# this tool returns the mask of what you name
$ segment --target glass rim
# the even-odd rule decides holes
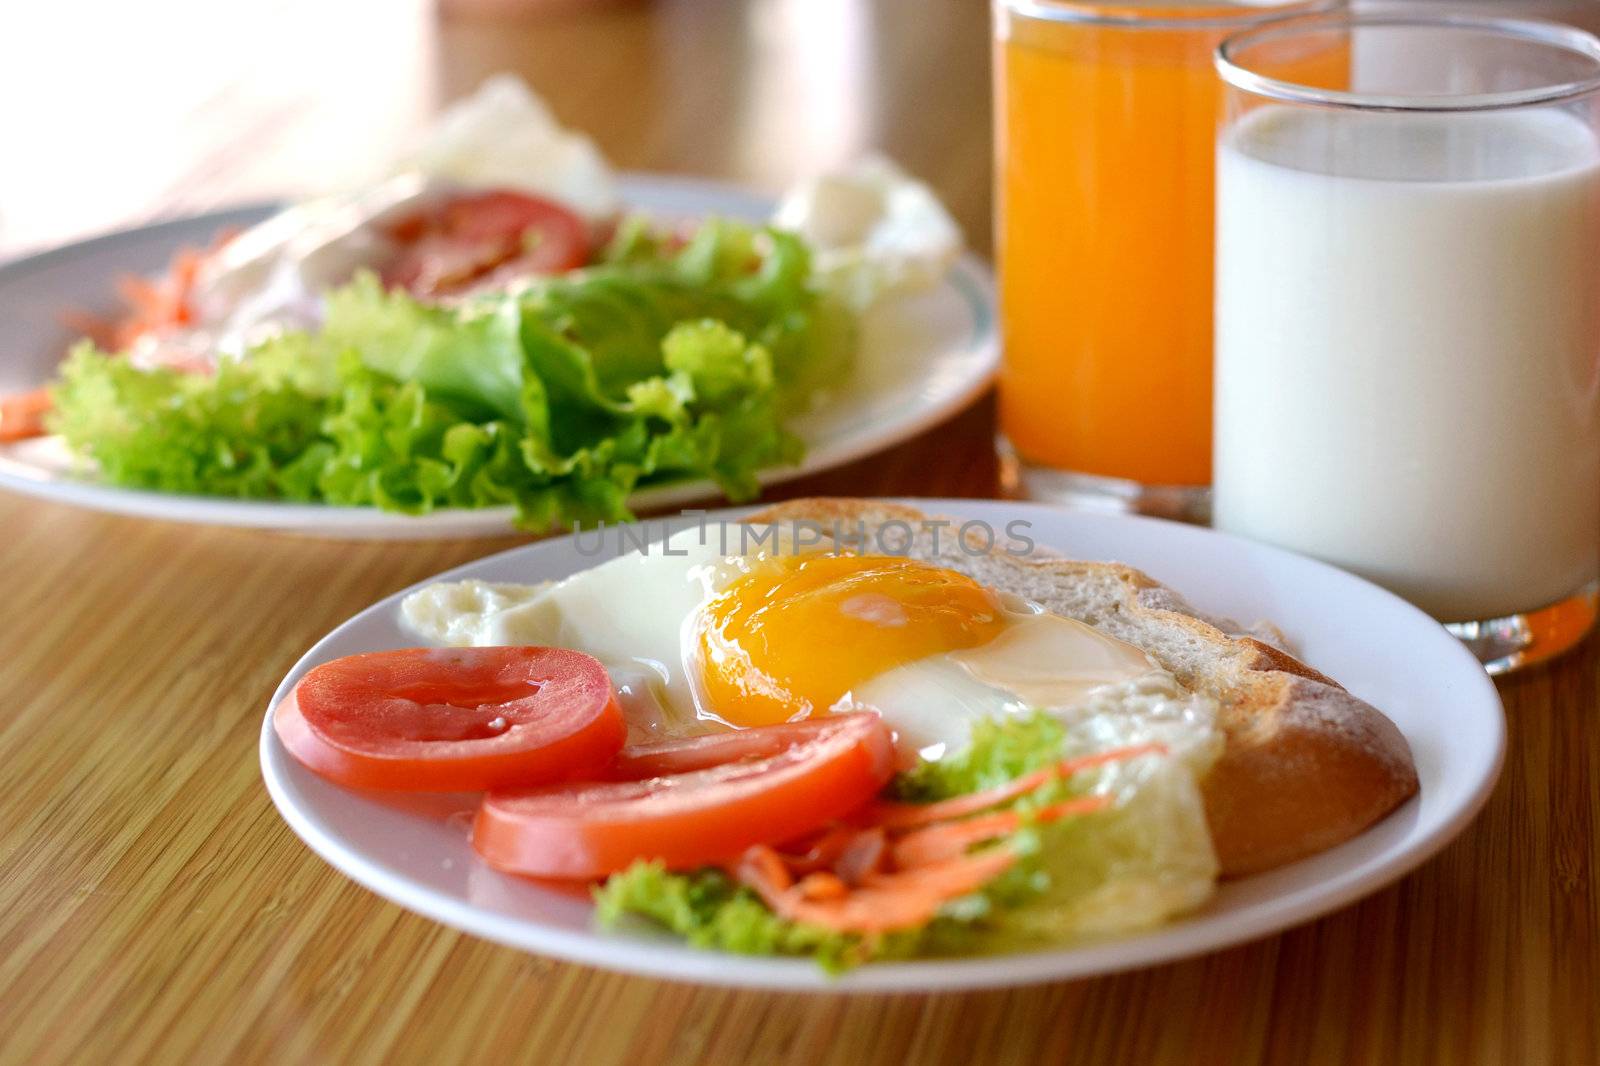
[[[1135,29],[1242,28],[1253,27],[1267,21],[1317,17],[1343,9],[1348,0],[1285,0],[1271,4],[1250,4],[1232,0],[1222,0],[1197,6],[1200,13],[1189,16],[1181,15],[1182,7],[1173,7],[1170,14],[1155,16],[1139,14],[1139,0],[995,0],[996,7],[1016,16],[1059,23],[1104,26]],[[1237,8],[1235,13],[1213,14],[1218,8]]]
[[[1344,12],[1291,18],[1236,33],[1223,41],[1214,52],[1214,66],[1221,79],[1231,87],[1272,100],[1354,110],[1397,112],[1465,112],[1495,110],[1575,101],[1600,90],[1600,38],[1577,27],[1539,20],[1450,14],[1430,15]],[[1470,31],[1548,46],[1589,60],[1595,71],[1584,79],[1522,89],[1452,95],[1390,94],[1316,88],[1258,73],[1238,62],[1239,51],[1276,39],[1303,35],[1326,29],[1358,29],[1367,27],[1399,27]]]

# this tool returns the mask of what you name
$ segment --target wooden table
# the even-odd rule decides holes
[[[1283,935],[1200,959],[1111,978],[981,994],[868,998],[755,994],[660,983],[566,965],[490,945],[400,910],[338,875],[296,840],[270,805],[256,767],[256,739],[268,693],[305,648],[338,621],[392,590],[516,541],[348,544],[130,520],[0,496],[5,605],[0,617],[0,1057],[2,1062],[685,1062],[1528,1063],[1600,1061],[1600,679],[1594,642],[1556,666],[1503,683],[1512,742],[1505,775],[1481,819],[1425,869],[1354,907]],[[196,0],[157,0],[138,5],[34,4],[0,17],[0,96],[7,100],[0,185],[0,250],[12,251],[147,216],[319,184],[368,167],[434,107],[498,68],[519,71],[622,166],[715,175],[776,189],[798,170],[878,145],[933,182],[980,249],[988,245],[987,23],[982,3],[951,0],[668,2],[521,24],[438,22],[428,8],[383,0],[341,4],[275,0],[242,13]],[[988,402],[908,445],[781,492],[990,496],[997,490]]]

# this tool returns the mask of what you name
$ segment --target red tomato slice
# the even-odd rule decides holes
[[[739,729],[698,736],[626,746],[620,751],[605,775],[610,779],[631,780],[691,772],[745,759],[765,758],[776,754],[795,744],[805,742],[828,730],[835,719],[819,717],[794,722],[755,728]]]
[[[590,236],[585,221],[557,202],[508,190],[493,190],[457,196],[420,214],[408,216],[388,227],[389,236],[407,246],[382,274],[386,285],[402,287],[420,297],[434,297],[459,292],[491,276],[508,280],[514,277],[560,273],[585,265],[590,257]]]
[[[627,730],[606,672],[597,660],[576,651],[537,647],[417,648],[350,656],[313,668],[275,709],[274,726],[284,745],[304,764],[324,777],[349,786],[406,791],[461,791],[540,784],[597,774],[620,750]]]
[[[874,714],[859,713],[821,718],[808,736],[797,739],[791,725],[744,730],[755,735],[774,728],[788,737],[776,754],[647,779],[566,785],[508,792],[489,792],[474,823],[473,845],[486,862],[503,871],[538,877],[598,878],[620,871],[639,859],[658,859],[674,870],[731,860],[755,843],[791,840],[847,814],[872,799],[894,772],[891,730]]]

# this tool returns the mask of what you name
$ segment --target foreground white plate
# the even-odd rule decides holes
[[[939,288],[875,308],[864,320],[856,374],[842,393],[790,426],[808,445],[801,465],[763,472],[762,483],[774,484],[838,466],[917,435],[966,406],[991,382],[997,363],[992,277],[975,257],[962,258]],[[253,207],[173,221],[90,240],[0,267],[0,338],[7,355],[0,363],[0,391],[30,389],[48,382],[73,334],[59,322],[65,309],[109,313],[117,276],[159,271],[179,246],[206,246],[220,229],[250,225],[272,209]],[[359,508],[265,501],[244,501],[133,490],[99,484],[75,469],[71,456],[56,438],[0,446],[0,487],[104,511],[161,519],[280,530],[344,538],[421,538],[502,535],[513,530],[511,507],[444,511],[417,517]],[[628,205],[665,216],[700,217],[711,214],[762,221],[770,214],[771,201],[742,190],[706,182],[655,176],[630,176],[622,184]],[[649,488],[634,495],[630,505],[645,512],[719,495],[710,481],[695,481]]]
[[[1442,848],[1476,814],[1497,777],[1504,749],[1504,717],[1496,690],[1472,655],[1428,616],[1378,587],[1322,563],[1211,531],[1148,519],[1069,513],[1036,505],[948,500],[916,502],[927,512],[987,521],[998,530],[1020,518],[1038,545],[1080,558],[1125,561],[1172,585],[1204,609],[1243,620],[1274,619],[1311,663],[1387,713],[1410,741],[1421,783],[1420,795],[1357,839],[1300,863],[1222,887],[1205,910],[1170,927],[1124,939],[1003,956],[868,965],[840,979],[829,979],[807,960],[755,958],[696,950],[645,927],[615,932],[594,929],[588,902],[490,870],[475,859],[466,836],[473,796],[390,798],[342,789],[304,770],[280,745],[267,716],[261,736],[262,771],[272,798],[294,831],[335,867],[387,899],[449,925],[507,945],[598,966],[671,979],[761,988],[907,991],[1021,984],[1103,973],[1174,959],[1250,940],[1338,908],[1408,872]],[[310,649],[279,686],[273,704],[311,667],[339,656],[417,644],[398,624],[399,592],[355,616]],[[441,577],[527,582],[561,578],[598,562],[591,538],[584,556],[570,537],[524,546],[456,569]]]

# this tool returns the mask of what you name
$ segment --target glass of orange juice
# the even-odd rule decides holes
[[[1000,388],[1000,445],[1008,490],[1025,495],[1103,509],[1203,520],[1208,514],[1211,473],[1214,144],[1223,93],[1211,56],[1223,37],[1260,22],[1341,8],[1344,0],[1188,0],[994,0],[998,258],[1003,354]],[[1310,57],[1309,63],[1348,63],[1342,54]]]

